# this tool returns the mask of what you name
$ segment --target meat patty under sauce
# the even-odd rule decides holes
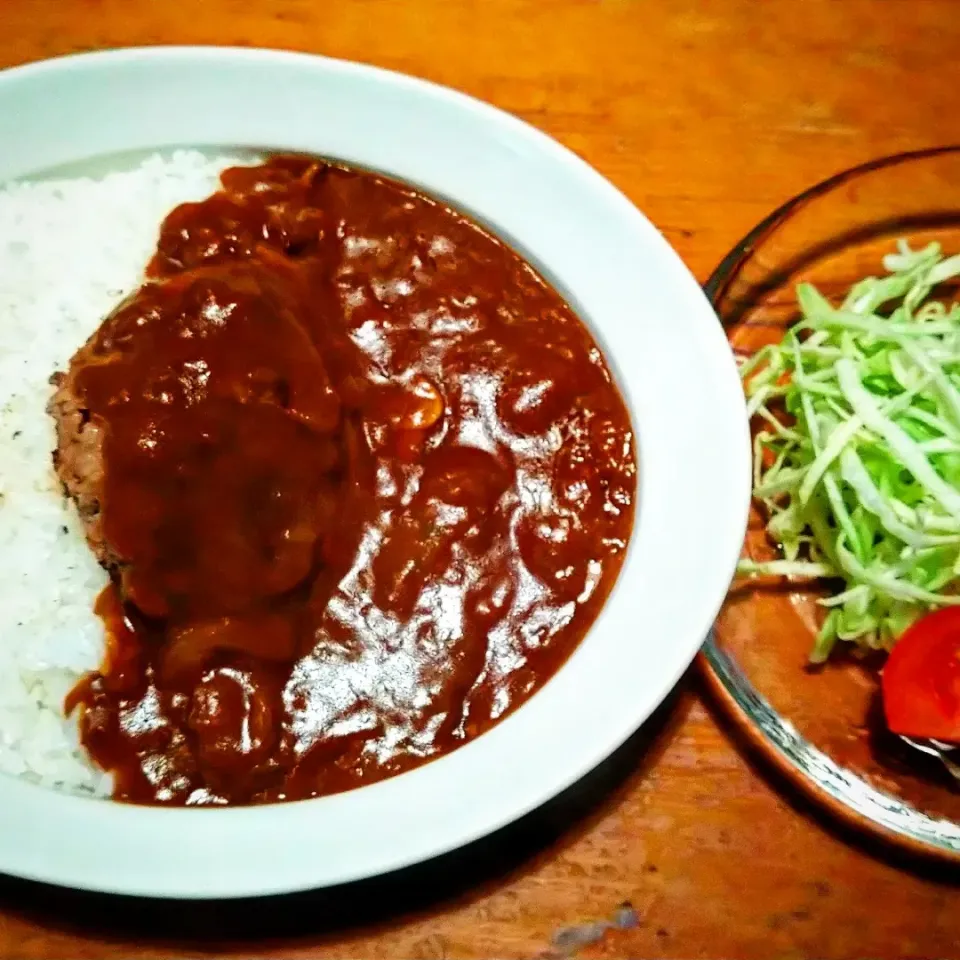
[[[557,670],[593,622],[617,576],[632,523],[637,471],[629,417],[595,341],[563,300],[518,255],[461,214],[390,179],[304,157],[279,155],[260,166],[227,170],[219,193],[168,215],[143,288],[117,308],[59,377],[51,408],[58,425],[57,469],[85,522],[89,543],[112,576],[96,607],[109,633],[105,662],[69,695],[65,709],[78,711],[82,743],[97,764],[114,775],[116,800],[169,804],[259,803],[321,796],[389,777],[453,750],[487,730],[533,694]]]

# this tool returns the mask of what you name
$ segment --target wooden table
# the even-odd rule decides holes
[[[577,151],[627,193],[658,225],[701,279],[744,232],[776,204],[825,175],[877,155],[960,139],[956,58],[960,47],[957,0],[274,0],[1,0],[0,66],[71,52],[132,44],[211,43],[289,47],[375,63],[459,88],[520,115]],[[243,906],[160,906],[70,895],[13,882],[0,883],[0,956],[7,958],[160,958],[195,956],[358,958],[525,957],[564,956],[562,928],[606,918],[625,900],[640,914],[639,926],[580,950],[579,957],[713,957],[928,958],[960,955],[960,911],[951,876],[845,835],[751,759],[693,677],[658,717],[599,772],[528,820],[467,851],[402,876],[324,895]]]

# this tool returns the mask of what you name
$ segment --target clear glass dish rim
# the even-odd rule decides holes
[[[794,783],[846,823],[916,852],[960,863],[960,823],[927,815],[877,788],[858,775],[842,767],[803,736],[757,691],[733,658],[717,644],[712,630],[698,657],[700,667],[713,693],[749,736],[754,746]],[[845,169],[819,182],[786,201],[757,224],[723,257],[704,285],[704,291],[714,307],[760,243],[807,204],[860,177],[882,169],[949,154],[960,155],[960,144],[952,144],[892,154]]]

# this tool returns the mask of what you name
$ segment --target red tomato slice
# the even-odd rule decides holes
[[[922,618],[909,628],[896,643],[882,671],[882,690],[887,725],[892,732],[909,736],[955,741],[960,741],[960,607],[949,607],[934,612]]]

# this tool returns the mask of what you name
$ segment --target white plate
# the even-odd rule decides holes
[[[721,604],[742,542],[749,498],[749,447],[743,398],[732,357],[714,314],[692,276],[653,226],[606,180],[556,142],[507,114],[448,89],[365,66],[293,54],[251,50],[162,48],[69,57],[0,73],[0,181],[124,151],[178,146],[246,146],[315,152],[378,169],[421,186],[474,214],[531,259],[569,299],[600,340],[629,404],[640,442],[640,498],[632,542],[617,586],[585,641],[553,679],[524,706],[489,733],[448,756],[395,778],[345,794],[289,804],[233,809],[159,809],[72,798],[0,775],[0,872],[81,888],[150,896],[203,898],[268,894],[336,884],[404,867],[479,838],[543,803],[594,767],[649,716],[688,666]]]

